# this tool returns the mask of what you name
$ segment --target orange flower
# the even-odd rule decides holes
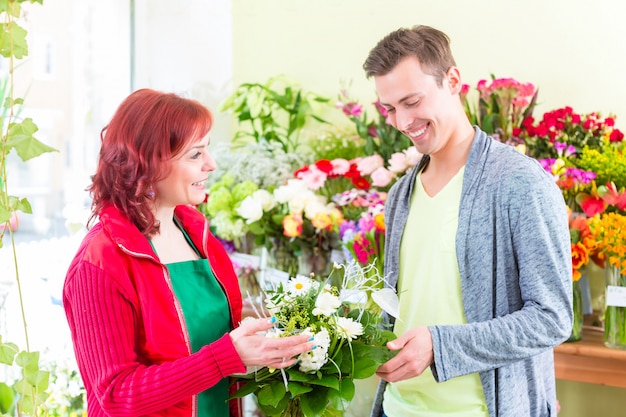
[[[588,250],[586,246],[579,242],[571,245],[572,257],[573,277],[574,281],[578,281],[581,276],[579,269],[583,266],[587,264],[589,260],[589,254]]]
[[[288,237],[299,237],[302,233],[302,226],[303,222],[301,214],[289,214],[284,217],[282,223],[284,231],[284,235]]]

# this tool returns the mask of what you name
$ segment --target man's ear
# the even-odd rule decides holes
[[[462,83],[460,75],[460,72],[458,68],[452,65],[447,71],[444,79],[444,83],[447,83],[448,87],[453,94],[460,94],[462,87]]]

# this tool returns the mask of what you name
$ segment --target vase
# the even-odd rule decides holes
[[[567,342],[574,342],[582,340],[583,318],[583,309],[582,290],[579,279],[574,281],[572,281],[573,301],[573,322],[572,331],[570,336],[567,340]]]
[[[605,294],[604,327],[604,343],[606,347],[618,349],[626,350],[626,276],[620,268],[607,264],[605,268],[606,289]]]
[[[298,273],[299,264],[298,259],[290,248],[288,242],[283,239],[278,238],[272,240],[272,245],[268,251],[267,267],[276,269],[288,273],[291,278]]]
[[[303,247],[300,255],[298,258],[298,274],[308,276],[314,275],[316,277],[320,277],[325,278],[330,272],[330,268],[332,267],[332,263],[330,262],[331,254],[331,250],[324,250],[316,246],[311,247]]]

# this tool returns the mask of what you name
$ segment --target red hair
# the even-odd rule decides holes
[[[158,232],[159,226],[152,211],[153,184],[169,175],[171,160],[191,142],[206,136],[211,128],[213,120],[211,112],[198,101],[181,97],[175,94],[158,92],[150,89],[141,89],[132,93],[121,103],[108,125],[101,130],[101,147],[96,172],[92,177],[92,183],[87,189],[92,197],[92,213],[88,223],[92,222],[105,206],[112,204],[135,224],[143,234],[149,237]]]

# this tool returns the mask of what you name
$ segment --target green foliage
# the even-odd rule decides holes
[[[228,112],[235,115],[241,128],[234,136],[233,143],[244,144],[251,139],[258,143],[264,141],[280,143],[285,152],[291,152],[297,150],[302,144],[300,134],[306,125],[313,120],[322,123],[328,123],[318,115],[318,105],[328,103],[329,99],[304,90],[295,83],[285,77],[272,77],[265,84],[257,83],[243,83],[235,91],[220,107],[220,111]]]
[[[334,127],[324,131],[312,138],[311,138],[309,146],[312,152],[314,160],[322,160],[320,159],[333,160],[339,158],[350,160],[363,156],[363,152],[365,140],[358,136],[354,135],[354,133],[347,129],[340,130]]]
[[[11,415],[16,410],[18,414],[27,415],[37,415],[41,406],[45,401],[48,395],[45,391],[48,389],[49,377],[49,372],[40,370],[39,365],[39,353],[35,352],[19,351],[19,348],[12,342],[3,343],[0,335],[0,362],[8,367],[9,371],[19,370],[20,376],[17,380],[10,385],[6,383],[0,383],[0,412],[3,415]]]
[[[9,59],[9,77],[0,81],[0,132],[1,136],[0,143],[0,223],[5,226],[0,232],[0,248],[6,229],[12,237],[13,231],[9,222],[16,210],[31,214],[32,210],[29,202],[24,198],[9,195],[7,191],[7,173],[6,160],[9,153],[14,150],[22,161],[27,161],[44,153],[56,150],[43,144],[33,136],[39,130],[30,118],[19,120],[18,116],[24,99],[14,97],[13,88],[14,60],[23,58],[29,54],[26,38],[28,32],[15,21],[22,15],[21,5],[25,0],[0,0],[0,13],[3,13],[4,20],[0,25],[0,55]],[[0,383],[0,413],[4,416],[33,416],[45,413],[42,407],[48,395],[49,372],[40,370],[38,352],[30,352],[28,345],[28,337],[26,321],[23,313],[22,318],[26,340],[26,351],[20,351],[14,343],[3,343],[0,334],[0,362],[6,366],[9,372],[19,371],[19,378],[10,385],[6,382]],[[29,2],[42,4],[42,0],[29,0]],[[16,280],[19,288],[19,275],[16,268]],[[15,245],[12,245],[15,259]]]
[[[624,153],[625,147],[622,141],[617,144],[611,143],[606,139],[600,149],[588,147],[584,148],[581,154],[576,160],[577,167],[588,171],[592,171],[596,173],[595,183],[599,185],[604,185],[612,181],[618,189],[626,187],[626,154]]]
[[[354,127],[358,136],[363,142],[361,154],[366,156],[375,155],[380,155],[386,164],[394,153],[402,152],[413,145],[409,138],[397,129],[388,123],[386,110],[380,103],[378,99],[372,103],[374,107],[374,115],[371,117],[355,99],[351,98],[347,88],[343,88],[340,93],[338,106],[344,114],[350,121],[354,123]]]

